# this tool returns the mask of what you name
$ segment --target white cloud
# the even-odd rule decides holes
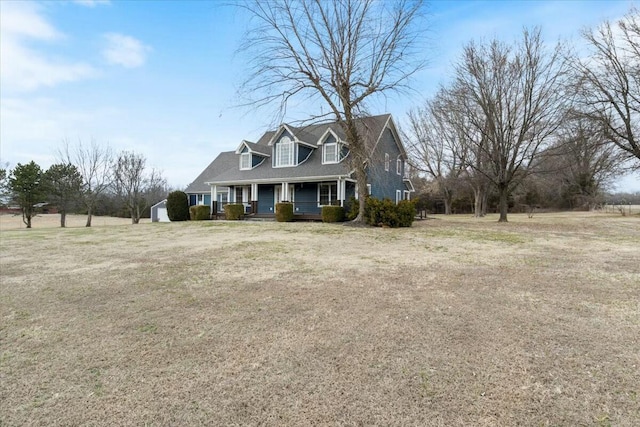
[[[107,5],[111,3],[111,1],[109,0],[73,0],[73,2],[79,5],[89,7],[95,7],[101,5]]]
[[[65,59],[53,59],[37,49],[26,46],[34,41],[39,41],[51,43],[66,37],[54,27],[43,17],[39,8],[32,3],[20,2],[4,2],[0,19],[0,77],[3,90],[16,91],[31,91],[43,86],[54,86],[60,83],[69,82],[91,77],[97,74],[96,70],[88,64],[81,62],[71,62]]]
[[[140,41],[130,36],[116,33],[108,33],[103,36],[107,40],[107,45],[103,52],[103,56],[108,63],[114,65],[120,65],[127,68],[134,68],[142,66],[146,60],[147,53],[151,51],[151,47],[144,44]]]

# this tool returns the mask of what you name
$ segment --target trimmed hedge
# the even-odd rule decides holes
[[[293,204],[288,202],[276,203],[276,220],[279,222],[289,222],[293,221],[294,215],[293,208]]]
[[[225,216],[227,220],[239,220],[243,219],[244,215],[245,209],[243,204],[226,204],[224,206]]]
[[[405,200],[401,201],[397,204],[389,199],[380,200],[375,198],[369,197],[366,202],[366,220],[369,225],[377,226],[398,227],[411,227],[413,221],[415,216],[415,208],[413,202]]]
[[[190,220],[210,220],[210,207],[205,205],[196,205],[189,208],[190,216]]]
[[[343,207],[339,206],[323,206],[321,213],[323,222],[328,223],[340,222],[344,221],[345,216],[345,212]]]
[[[185,221],[189,219],[190,215],[189,210],[189,206],[188,197],[186,193],[182,191],[175,191],[168,194],[166,203],[167,213],[170,221]]]

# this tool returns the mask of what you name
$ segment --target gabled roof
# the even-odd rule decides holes
[[[250,153],[258,155],[264,157],[271,157],[271,150],[263,145],[259,145],[255,143],[245,140],[243,140],[234,153],[239,154],[242,152],[243,147],[246,147]]]
[[[276,131],[269,131],[262,135],[256,143],[243,140],[236,151],[223,152],[203,171],[185,191],[190,192],[203,192],[211,190],[208,183],[215,183],[224,185],[245,182],[259,182],[263,180],[309,178],[345,176],[349,176],[351,172],[347,162],[332,164],[322,164],[322,156],[318,155],[310,156],[308,160],[295,167],[274,168],[270,161],[265,161],[249,170],[239,170],[238,154],[245,145],[253,153],[266,157],[271,156],[273,143],[281,133],[285,130],[293,135],[297,142],[304,142],[306,146],[318,147],[318,144],[329,132],[344,142],[347,138],[339,124],[335,122],[294,127],[286,124],[281,125]],[[356,126],[367,147],[368,151],[373,152],[378,144],[387,126],[391,129],[402,153],[405,153],[390,114],[385,114],[358,119]]]
[[[315,148],[314,142],[315,138],[303,129],[297,128],[287,124],[282,124],[273,134],[266,145],[272,146],[282,133],[286,131],[294,137],[295,142],[308,146],[311,148]]]

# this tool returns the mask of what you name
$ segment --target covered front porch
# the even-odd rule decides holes
[[[355,180],[340,177],[332,180],[305,181],[297,182],[237,183],[211,184],[211,206],[212,218],[224,218],[224,206],[230,203],[243,204],[245,208],[245,215],[249,217],[262,218],[270,218],[275,217],[276,204],[282,202],[293,202],[294,218],[300,220],[320,220],[323,206],[330,205],[347,207],[349,199],[355,195]],[[218,191],[221,187],[225,191]]]

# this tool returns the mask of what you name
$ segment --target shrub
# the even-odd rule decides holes
[[[397,205],[392,201],[388,199],[380,200],[371,197],[367,199],[366,220],[369,225],[377,226],[400,227],[410,227],[413,221],[415,214],[415,208],[412,202],[408,201],[400,201]]]
[[[415,202],[407,200],[402,200],[397,205],[399,220],[399,227],[411,227],[412,224],[415,218],[416,213]]]
[[[322,221],[327,223],[340,222],[344,221],[345,213],[343,207],[339,206],[323,206],[321,214],[322,214]]]
[[[194,206],[189,207],[190,216],[190,220],[206,220],[210,219],[210,207],[205,205],[198,205]]]
[[[345,214],[346,220],[351,221],[355,219],[357,217],[359,209],[359,201],[353,196],[351,196],[347,204],[348,205],[348,209],[346,213]]]
[[[244,215],[244,209],[245,209],[243,204],[226,204],[224,206],[225,216],[227,220],[239,220],[243,219]]]
[[[188,197],[186,193],[182,191],[176,191],[169,193],[166,204],[167,212],[168,216],[171,221],[185,221],[189,219],[190,215],[189,210],[189,206]]]
[[[276,203],[276,220],[279,222],[291,222],[294,217],[293,208],[293,204],[288,202]]]

